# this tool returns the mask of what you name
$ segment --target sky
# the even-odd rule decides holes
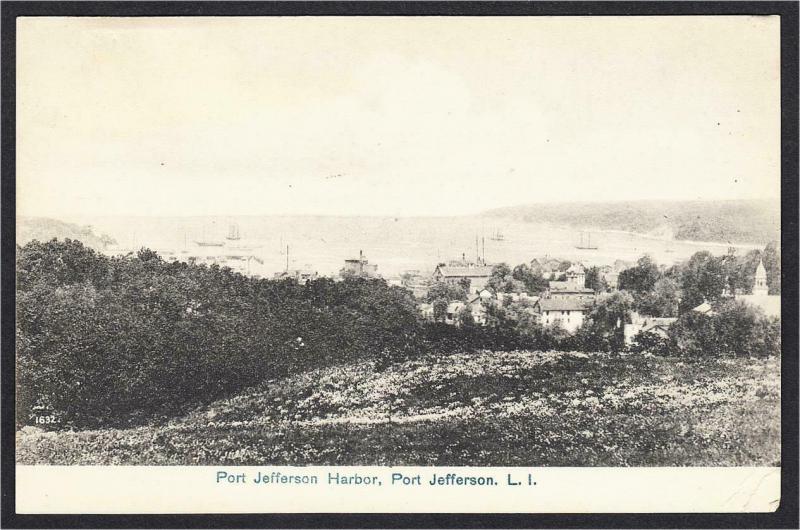
[[[780,196],[779,18],[775,17],[684,17],[399,17],[111,18],[21,18],[17,20],[17,214],[55,217],[81,215],[458,215],[525,203],[651,199],[730,199],[771,198]]]

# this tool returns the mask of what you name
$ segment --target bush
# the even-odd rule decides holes
[[[366,359],[396,360],[417,353],[422,347],[422,330],[411,293],[378,280],[352,279],[337,283],[325,278],[301,286],[291,281],[255,280],[222,268],[163,262],[156,253],[146,250],[125,257],[107,258],[75,241],[54,242],[31,242],[17,251],[17,383],[21,390],[17,405],[17,425],[24,425],[36,414],[55,415],[60,426],[88,427],[129,425],[180,414],[192,407],[235,392],[260,381],[334,363]]]
[[[767,317],[761,309],[741,301],[727,300],[718,304],[711,316],[692,311],[685,313],[671,326],[669,334],[669,350],[675,354],[695,357],[712,356],[724,356],[733,357],[737,356],[760,357],[781,355],[780,320],[773,317]]]
[[[648,331],[638,333],[634,338],[632,343],[627,350],[634,353],[651,353],[657,355],[669,355],[670,351],[670,344],[669,339],[653,332]]]

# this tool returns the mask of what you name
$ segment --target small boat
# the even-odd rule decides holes
[[[205,230],[203,230],[202,236],[200,240],[195,240],[194,242],[197,246],[202,247],[221,247],[225,245],[224,241],[212,240],[206,239],[205,234]]]
[[[229,225],[228,235],[226,237],[227,240],[237,240],[241,239],[239,228],[237,224],[233,223]]]
[[[584,240],[584,232],[581,232],[580,237],[580,244],[574,248],[585,250],[597,250],[598,248],[597,246],[593,246],[591,242],[591,233],[586,233],[588,239]]]
[[[503,234],[499,229],[494,231],[492,235],[490,237],[491,240],[496,241],[504,241],[505,239]]]

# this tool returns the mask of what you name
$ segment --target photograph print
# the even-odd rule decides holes
[[[16,463],[27,466],[241,466],[781,467],[781,167],[780,18],[772,16],[596,17],[309,17],[22,17],[16,20]]]

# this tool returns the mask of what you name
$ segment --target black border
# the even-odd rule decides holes
[[[322,527],[355,528],[385,527],[390,528],[547,528],[684,528],[799,528],[798,513],[798,263],[798,2],[657,2],[256,2],[3,2],[0,7],[2,50],[2,206],[2,355],[0,365],[2,388],[2,490],[0,526],[11,528],[257,528],[264,527],[303,528]],[[15,19],[19,16],[333,16],[337,15],[460,16],[679,15],[777,15],[781,16],[782,270],[782,432],[781,505],[775,513],[759,514],[308,514],[279,514],[101,515],[20,515],[15,513],[14,373],[15,215]]]

